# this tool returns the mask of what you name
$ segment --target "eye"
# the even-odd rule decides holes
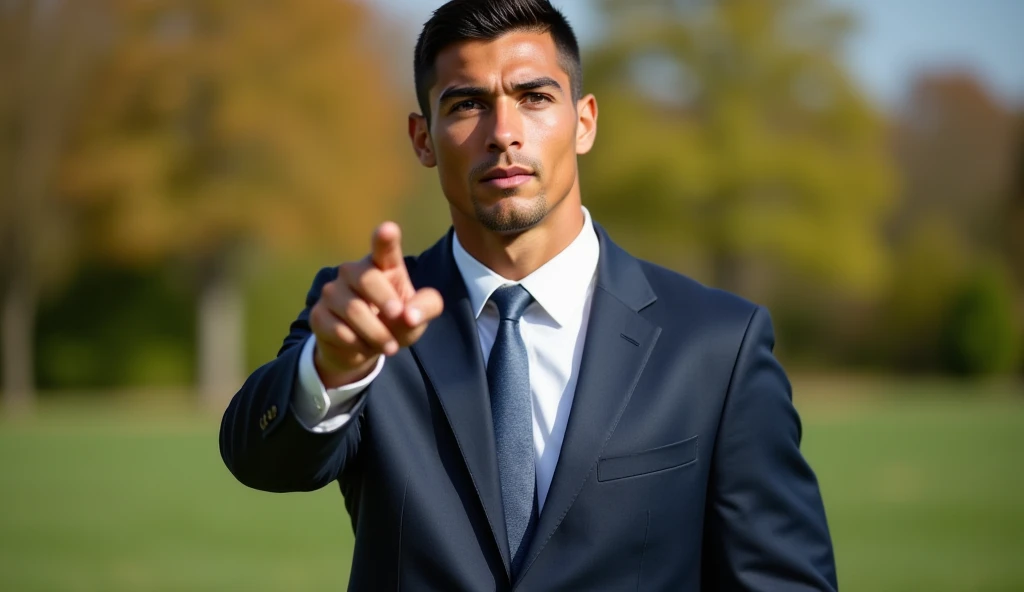
[[[475,100],[465,100],[456,104],[452,107],[451,112],[462,112],[469,111],[473,109],[481,106],[479,102]]]
[[[525,99],[527,103],[534,104],[539,104],[549,102],[550,98],[546,95],[541,93],[528,93]]]

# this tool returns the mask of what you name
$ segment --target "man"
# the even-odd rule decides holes
[[[253,488],[277,492],[316,490],[337,480],[356,531],[350,590],[833,590],[836,582],[832,548],[815,476],[799,452],[800,428],[785,374],[772,355],[773,335],[767,312],[753,304],[630,256],[612,241],[582,206],[576,157],[589,151],[595,139],[598,113],[595,97],[582,94],[578,47],[569,23],[545,0],[453,0],[436,11],[422,31],[415,53],[416,89],[422,113],[409,116],[409,135],[421,164],[437,168],[454,229],[420,257],[402,257],[399,227],[389,222],[376,229],[368,258],[320,271],[278,357],[252,374],[224,414],[220,443],[223,460],[239,481]]]

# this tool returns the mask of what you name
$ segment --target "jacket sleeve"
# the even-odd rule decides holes
[[[838,589],[833,550],[816,476],[800,452],[801,422],[791,401],[791,385],[773,354],[774,334],[768,312],[759,306],[752,314],[736,360],[724,405],[712,461],[706,513],[702,577],[704,590],[733,590],[828,591]]]
[[[340,429],[327,433],[315,433],[305,427],[296,417],[291,407],[293,391],[296,387],[299,360],[303,345],[311,333],[309,322],[310,310],[319,298],[323,286],[336,277],[337,268],[324,268],[318,273],[306,298],[305,308],[291,325],[290,332],[276,358],[254,371],[231,400],[223,416],[220,432],[220,452],[225,465],[240,482],[255,489],[276,492],[313,491],[334,481],[356,455],[360,434],[360,416],[370,393],[366,392],[351,411],[352,420]]]

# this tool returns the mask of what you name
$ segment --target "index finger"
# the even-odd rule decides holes
[[[401,248],[401,231],[398,225],[393,222],[383,222],[375,231],[372,238],[371,259],[374,265],[381,270],[388,270],[405,266],[404,259]]]

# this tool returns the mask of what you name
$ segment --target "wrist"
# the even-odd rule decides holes
[[[343,387],[359,381],[370,375],[378,364],[379,355],[371,357],[359,365],[351,368],[340,367],[325,360],[321,354],[319,348],[314,347],[314,365],[321,383],[328,389]]]

